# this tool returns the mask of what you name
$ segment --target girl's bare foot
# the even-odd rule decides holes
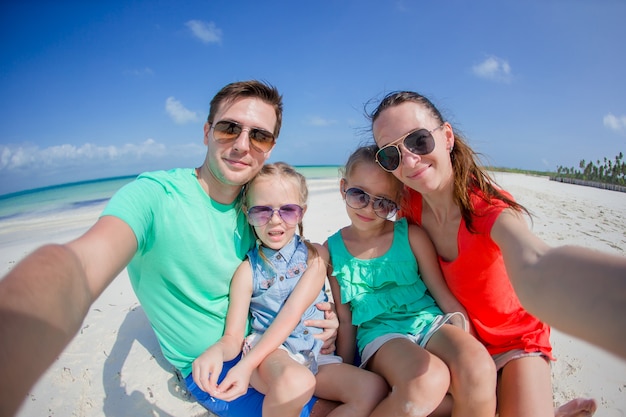
[[[555,417],[589,417],[593,415],[597,409],[597,405],[595,399],[589,398],[577,398],[570,401],[565,404],[560,406],[555,409]]]

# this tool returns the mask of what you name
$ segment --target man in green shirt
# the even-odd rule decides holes
[[[238,206],[241,189],[260,169],[271,153],[282,124],[282,98],[275,88],[257,81],[229,83],[212,99],[208,119],[204,126],[204,143],[207,147],[206,159],[199,168],[155,172],[143,174],[115,194],[98,220],[84,235],[65,245],[47,245],[35,251],[13,269],[3,280],[0,290],[0,304],[3,308],[0,332],[2,337],[10,335],[10,342],[4,339],[0,357],[3,373],[0,389],[0,416],[13,415],[30,388],[76,334],[91,304],[126,266],[135,292],[156,334],[165,357],[182,373],[191,391],[201,403],[220,415],[245,416],[261,415],[262,395],[253,390],[233,402],[217,402],[191,384],[191,365],[194,359],[222,336],[228,304],[229,284],[234,271],[254,242],[253,234]],[[332,347],[338,322],[329,303],[318,306],[327,312],[325,321],[310,324],[326,328],[321,337]],[[326,415],[333,405],[318,403],[302,411],[305,416],[315,407],[316,415]]]

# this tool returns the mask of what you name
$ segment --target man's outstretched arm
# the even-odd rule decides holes
[[[16,412],[30,389],[60,354],[78,331],[92,303],[127,264],[136,250],[136,239],[127,224],[116,218],[104,216],[88,231],[76,240],[65,245],[48,245],[41,247],[18,263],[0,282],[0,367],[3,376],[0,380],[0,417],[13,416]]]

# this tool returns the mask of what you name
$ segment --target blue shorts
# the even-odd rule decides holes
[[[201,390],[194,382],[192,374],[189,374],[185,379],[188,391],[195,397],[198,402],[211,412],[221,417],[262,417],[262,406],[264,395],[252,388],[249,388],[246,394],[230,402],[211,397],[209,394]],[[221,373],[218,379],[218,383],[222,381],[227,373],[239,360],[240,360],[241,355],[231,361],[225,362]],[[302,410],[300,417],[309,417],[314,404],[317,400],[316,396],[312,398]]]

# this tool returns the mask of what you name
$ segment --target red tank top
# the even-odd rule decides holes
[[[466,309],[479,339],[486,347],[490,354],[494,355],[516,349],[521,349],[528,352],[539,351],[552,359],[549,326],[528,313],[522,306],[516,295],[508,277],[502,255],[499,248],[490,236],[491,229],[499,214],[508,206],[500,200],[492,200],[490,204],[473,192],[470,200],[476,212],[473,222],[474,233],[468,230],[464,220],[461,221],[457,237],[458,255],[455,260],[448,262],[439,257],[439,262],[445,279],[451,291]],[[408,221],[421,225],[422,209],[422,195],[413,190],[409,190],[402,213]],[[503,192],[507,197],[512,198],[508,193]]]

